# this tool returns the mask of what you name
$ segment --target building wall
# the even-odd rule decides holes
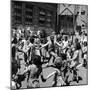
[[[82,27],[80,28],[87,28],[88,26],[88,6],[86,5],[77,5],[77,11],[78,15],[77,20],[77,25],[80,26]]]
[[[12,2],[12,11],[11,9],[12,13],[12,26],[16,26],[21,25],[26,26],[24,25],[39,27],[37,28],[41,29],[45,28],[47,31],[47,33],[51,33],[48,31],[52,30],[52,31],[56,29],[56,20],[57,6],[56,4],[44,3],[30,2],[13,1]]]
[[[60,17],[62,18],[58,18],[59,27],[62,27],[60,28],[59,29],[59,30],[63,27],[65,28],[64,31],[64,32],[68,33],[66,32],[74,32],[75,30],[84,28],[87,29],[88,27],[88,6],[86,5],[79,5],[71,4],[73,5],[69,4],[58,4],[58,6],[57,13],[59,17]],[[69,22],[71,21],[67,20],[71,15],[71,19],[73,16],[73,19],[71,23]],[[63,26],[63,23],[66,25]],[[73,26],[72,27],[72,28],[69,27]],[[68,24],[68,28],[67,26]]]
[[[67,34],[72,33],[73,35],[74,29],[74,21],[75,13],[74,15],[75,11],[75,5],[69,4],[58,4],[58,10],[57,8],[58,18],[58,25],[59,29],[58,27],[59,31],[62,29],[63,29],[64,33]]]

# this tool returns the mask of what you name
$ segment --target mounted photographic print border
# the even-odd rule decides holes
[[[73,4],[51,3],[33,2],[11,0],[11,88],[14,89],[25,89],[38,88],[57,87],[85,85],[89,84],[88,83],[88,53],[87,55],[88,49],[88,6],[86,5]]]

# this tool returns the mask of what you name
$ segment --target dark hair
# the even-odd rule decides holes
[[[77,43],[75,47],[76,50],[80,50],[81,48],[81,47],[80,43]]]
[[[84,46],[87,46],[87,42],[84,42]]]
[[[87,33],[85,33],[85,36],[87,36]]]
[[[60,69],[62,65],[62,58],[59,57],[55,59],[54,64],[56,68]]]
[[[68,39],[67,35],[66,37],[65,35],[65,41],[69,40]]]
[[[30,38],[30,41],[33,45],[34,41],[34,37],[32,35]]]
[[[33,57],[32,63],[38,66],[42,65],[41,58],[40,56],[36,55]]]
[[[57,41],[61,41],[62,37],[63,36],[59,36],[57,39]]]
[[[75,44],[76,43],[79,41],[77,37],[75,40]]]
[[[43,29],[40,33],[40,37],[42,38],[46,38],[47,36],[47,34],[45,30]]]

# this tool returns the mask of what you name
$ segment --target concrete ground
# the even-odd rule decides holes
[[[71,82],[71,86],[74,85],[72,86],[77,85],[86,85],[87,84],[88,76],[87,78],[88,73],[87,75],[87,69],[85,69],[85,68],[81,66],[81,67],[78,68],[78,75],[82,77],[82,80],[78,82],[80,83],[78,83],[74,82],[76,81]],[[50,77],[44,84],[41,80],[40,78],[40,87],[51,87],[52,86],[53,77],[54,76]],[[44,77],[45,77],[54,71],[55,71],[55,69],[51,67],[48,68],[44,69],[43,68],[43,73]],[[24,82],[23,80],[22,84],[22,88],[27,88],[27,84],[26,80],[27,80],[26,78]],[[69,79],[72,79],[72,74],[70,74]]]

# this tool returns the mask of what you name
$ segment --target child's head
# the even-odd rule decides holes
[[[65,35],[65,41],[69,40],[68,39],[67,35],[66,37]]]
[[[59,69],[61,68],[62,64],[62,58],[61,57],[57,57],[54,62],[55,67]]]
[[[84,46],[87,46],[87,42],[84,42]]]
[[[78,42],[75,46],[75,50],[80,50],[81,48],[80,42],[79,44]]]
[[[34,36],[30,37],[30,41],[33,45],[34,41],[34,37],[32,37]]]
[[[79,41],[77,37],[75,40],[75,44],[76,43]]]
[[[33,58],[32,63],[38,66],[38,65],[42,65],[41,61],[41,57],[37,55],[36,54]]]

